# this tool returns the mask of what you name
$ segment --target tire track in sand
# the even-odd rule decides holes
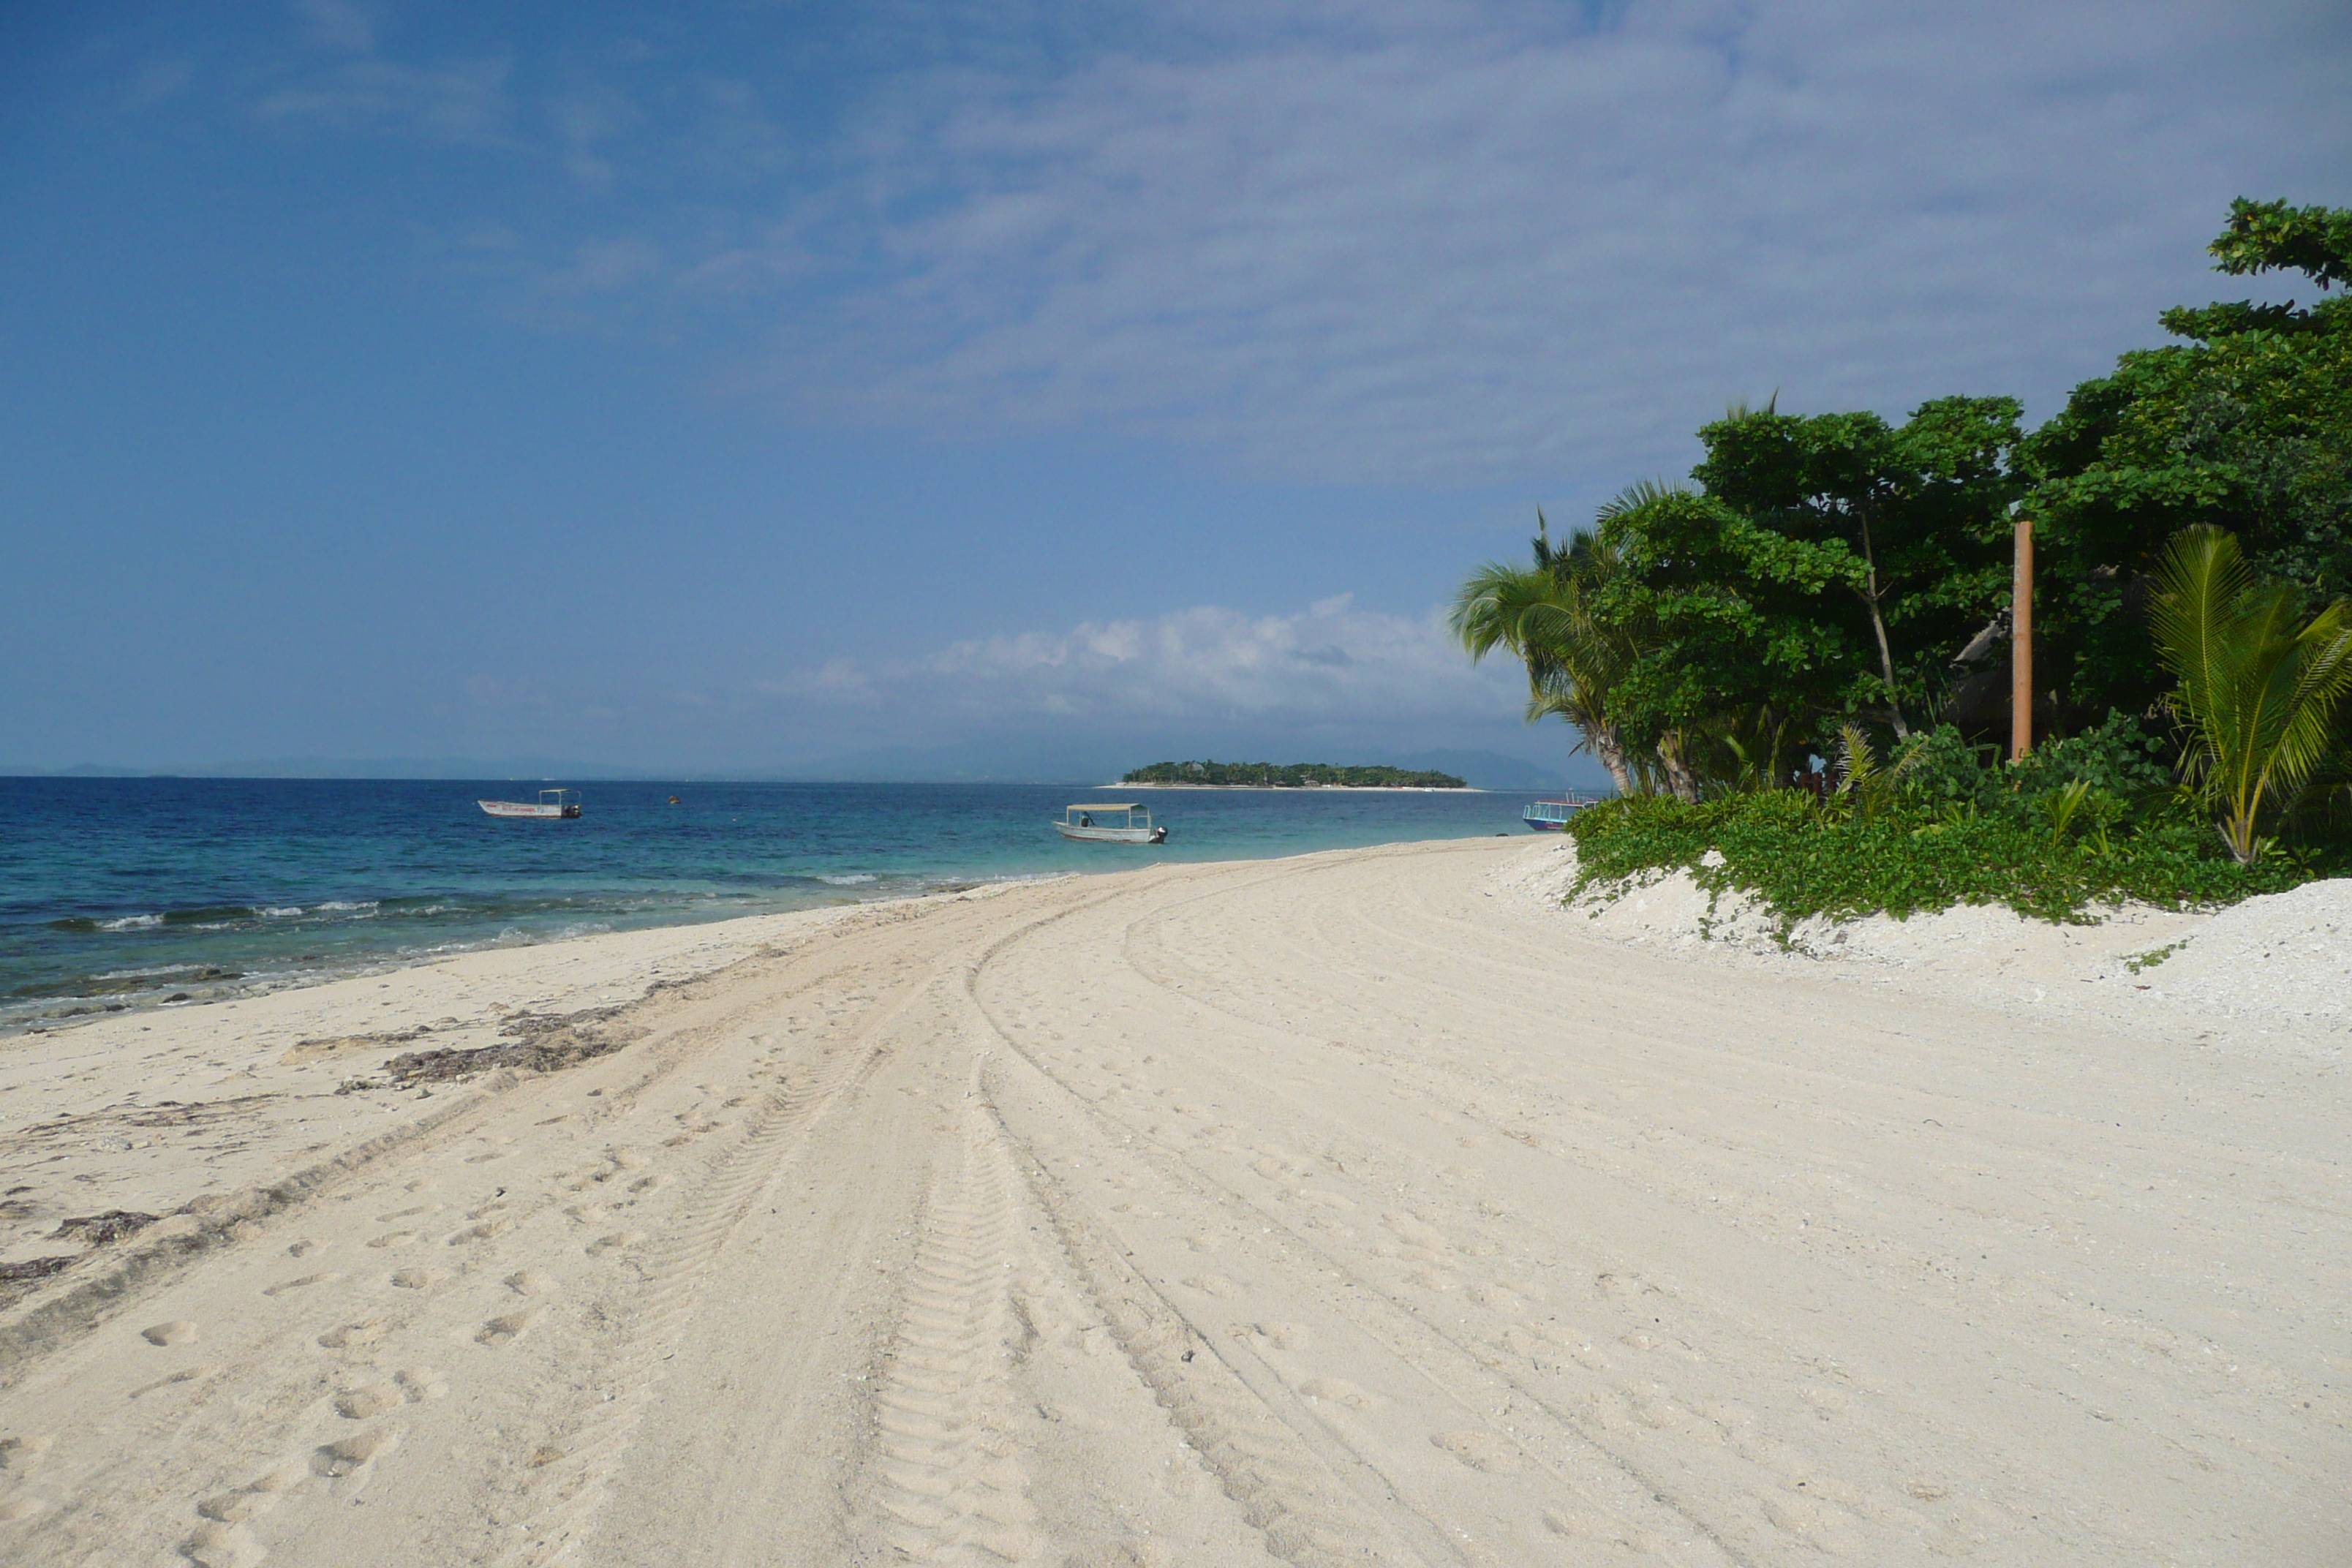
[[[580,1543],[660,1384],[662,1364],[694,1312],[701,1287],[727,1241],[820,1117],[873,1074],[887,1053],[866,1038],[897,1016],[920,987],[914,987],[901,1002],[805,1071],[768,1092],[747,1121],[745,1133],[715,1160],[674,1226],[646,1254],[639,1268],[649,1288],[639,1300],[627,1333],[628,1359],[616,1372],[619,1390],[563,1439],[561,1451],[532,1459],[537,1473],[526,1489],[534,1507],[501,1528],[512,1538],[489,1560],[504,1568],[534,1568],[556,1561]]]
[[[876,1412],[881,1460],[874,1507],[880,1533],[892,1548],[913,1562],[951,1564],[1038,1562],[1046,1550],[1014,1451],[1008,1371],[1012,1267],[1021,1234],[1015,1177],[996,1126],[967,1100],[952,1169],[939,1173],[921,1223],[921,1237],[905,1283],[903,1316]]]
[[[1417,1551],[1402,1533],[1255,1394],[1203,1336],[1126,1260],[1122,1249],[1038,1163],[1028,1166],[1030,1194],[1052,1224],[1088,1296],[1134,1369],[1253,1527],[1263,1532],[1270,1553],[1300,1568],[1329,1568],[1367,1563],[1426,1564],[1456,1560],[1451,1552]]]

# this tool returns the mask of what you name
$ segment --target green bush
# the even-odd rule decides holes
[[[2007,814],[2020,822],[2038,822],[2047,817],[2046,799],[2080,785],[2086,797],[2103,797],[2119,809],[2137,802],[2144,813],[2169,796],[2172,776],[2162,739],[2147,733],[2136,719],[2111,710],[2105,721],[2076,735],[2046,742],[2016,765],[2000,763],[1994,745],[1969,745],[1951,725],[1916,736],[1898,750],[1888,775],[1905,803],[1947,817],[1955,809]]]
[[[2128,828],[2084,811],[2053,829],[2049,810],[1937,814],[1925,787],[1888,810],[1839,818],[1800,791],[1780,791],[1686,805],[1664,797],[1627,797],[1590,807],[1570,821],[1581,864],[1578,890],[1622,883],[1648,873],[1685,869],[1709,892],[1742,889],[1764,900],[1780,919],[1782,932],[1813,914],[1842,918],[1883,911],[1899,918],[1961,904],[2001,904],[2042,920],[2085,924],[2091,905],[2129,899],[2168,907],[2210,906],[2287,889],[2345,863],[2342,845],[2242,868],[2228,858],[2202,816],[2164,796],[2140,798]],[[2072,791],[2078,804],[2103,795],[2079,775],[2040,792],[2045,803]]]

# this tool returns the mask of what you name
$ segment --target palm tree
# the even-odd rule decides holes
[[[2333,750],[2336,712],[2352,692],[2352,607],[2339,599],[2302,626],[2298,592],[2292,584],[2255,583],[2233,533],[2200,524],[2174,535],[2159,564],[2151,624],[2158,656],[2180,683],[2168,700],[2187,735],[2183,776],[2220,811],[2219,832],[2240,864],[2252,864],[2272,840],[2257,836],[2259,819],[2286,814]]]
[[[1541,510],[1533,566],[1521,568],[1489,561],[1463,584],[1451,612],[1450,626],[1475,662],[1501,647],[1519,658],[1527,666],[1530,692],[1528,721],[1557,713],[1576,727],[1581,737],[1575,750],[1589,750],[1602,763],[1621,794],[1633,794],[1637,783],[1610,708],[1610,691],[1630,661],[1631,648],[1593,614],[1592,587],[1616,564],[1613,553],[1591,532],[1574,534],[1563,548],[1553,546]]]

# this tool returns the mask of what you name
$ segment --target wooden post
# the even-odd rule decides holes
[[[2029,753],[2033,741],[2032,718],[2033,687],[2032,605],[2033,541],[2032,519],[2021,513],[2015,518],[2014,569],[2012,593],[2011,658],[2012,676],[2011,761],[2021,761]]]

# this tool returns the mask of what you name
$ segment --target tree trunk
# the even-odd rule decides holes
[[[1696,777],[1688,766],[1684,754],[1684,738],[1679,731],[1668,732],[1658,743],[1658,754],[1671,791],[1677,799],[1685,804],[1696,804],[1699,798]]]
[[[1898,739],[1908,739],[1909,731],[1896,695],[1895,673],[1891,657],[1891,647],[1880,604],[1880,589],[1875,571],[1874,553],[1866,510],[1862,519],[1862,537],[1867,574],[1868,590],[1863,596],[1869,612],[1877,645],[1894,731]]]
[[[1635,793],[1624,750],[1612,726],[1604,725],[1587,731],[1588,745],[1607,770],[1621,796],[1630,796]]]

